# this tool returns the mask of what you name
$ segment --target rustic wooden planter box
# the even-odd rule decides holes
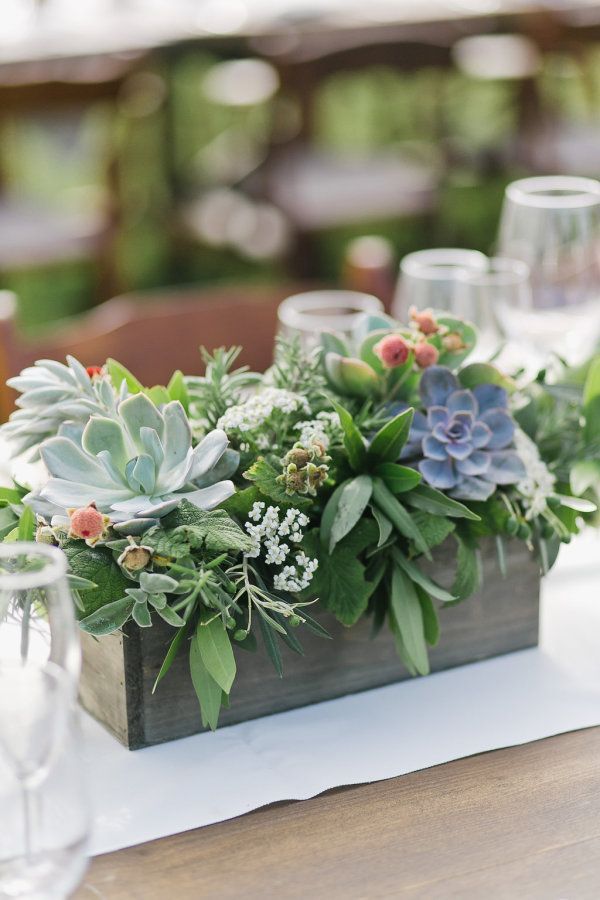
[[[174,630],[156,618],[153,628],[141,629],[130,623],[123,632],[96,639],[83,635],[82,705],[131,750],[190,735],[202,731],[198,702],[189,676],[187,654],[182,652],[153,696],[152,687]],[[316,610],[317,619],[332,633],[333,641],[322,640],[304,628],[301,638],[306,656],[301,657],[282,646],[284,658],[284,678],[279,680],[265,652],[236,651],[238,670],[229,708],[221,710],[220,727],[403,680],[410,677],[396,655],[392,638],[385,627],[373,641],[370,637],[371,623],[367,618],[351,628],[342,627],[327,612]],[[482,546],[484,579],[482,591],[457,606],[440,612],[442,635],[439,645],[429,653],[433,672],[537,645],[538,637],[540,569],[523,544],[513,541],[507,547],[507,578],[501,578],[494,545],[491,540]],[[449,550],[442,549],[431,572],[447,587],[452,577]]]

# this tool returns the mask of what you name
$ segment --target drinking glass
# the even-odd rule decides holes
[[[409,308],[413,306],[418,309],[431,308],[435,310],[456,314],[456,286],[457,278],[467,271],[485,271],[487,263],[486,256],[478,251],[453,248],[441,248],[414,252],[404,257],[400,265],[400,275],[392,308],[393,316],[402,321],[407,321]]]
[[[299,336],[304,346],[310,349],[318,344],[320,334],[324,332],[333,332],[344,338],[350,338],[356,325],[364,313],[379,314],[384,310],[380,300],[372,295],[346,290],[316,290],[290,296],[281,303],[278,310],[278,316],[281,334],[288,337]]]
[[[71,595],[66,580],[66,560],[60,550],[42,543],[0,543],[0,821],[0,898],[33,898],[52,900],[63,898],[75,887],[85,868],[89,820],[79,760],[76,721],[76,697],[80,655]]]
[[[504,336],[514,337],[507,326],[516,309],[518,315],[521,310],[530,308],[531,302],[530,269],[523,261],[499,257],[492,257],[487,259],[485,271],[465,271],[458,276],[456,287],[455,312],[461,317],[471,322],[476,326],[478,333],[477,345],[470,357],[470,361],[485,360],[498,353],[503,344]]]
[[[511,316],[505,322],[506,331],[546,356],[553,350],[572,363],[580,362],[593,352],[600,337],[600,182],[591,179],[567,176],[529,178],[514,182],[507,187],[500,225],[498,248],[501,255],[520,259],[530,266],[532,290],[531,303],[516,306]]]

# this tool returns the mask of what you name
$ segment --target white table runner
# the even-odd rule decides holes
[[[527,742],[563,732],[600,724],[600,539],[593,533],[564,548],[560,563],[543,585],[541,647],[254,721],[132,753],[123,748],[87,716],[83,718],[95,821],[91,853],[99,854],[231,818],[275,801],[309,798],[336,786],[381,780],[484,751]]]

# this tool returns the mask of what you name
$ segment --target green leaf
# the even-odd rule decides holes
[[[408,438],[414,414],[414,409],[409,408],[396,416],[388,422],[378,431],[369,445],[368,456],[371,462],[394,463],[398,460],[400,453]]]
[[[375,478],[373,482],[373,500],[379,508],[392,522],[397,531],[405,537],[413,541],[415,545],[427,558],[431,558],[429,548],[417,526],[409,513],[389,490],[381,479]]]
[[[440,351],[439,364],[447,366],[455,370],[471,352],[475,346],[477,339],[476,329],[469,322],[444,314],[436,316],[438,324],[445,326],[450,334],[455,333],[459,335],[464,345],[464,349],[453,351],[445,349],[441,340],[438,335],[434,335],[430,342],[435,343]]]
[[[144,394],[153,402],[155,406],[159,406],[168,403],[171,399],[166,387],[160,385],[156,385],[149,388],[144,388]]]
[[[399,566],[394,566],[392,574],[391,595],[391,612],[400,633],[406,651],[417,672],[422,675],[428,674],[430,670],[425,637],[422,609],[416,589],[410,577]]]
[[[593,513],[597,511],[597,507],[595,503],[584,498],[560,494],[559,497],[562,506],[583,513]]]
[[[412,513],[413,520],[417,526],[427,544],[430,548],[434,548],[443,542],[455,529],[455,523],[448,517],[438,516],[416,509]]]
[[[444,602],[451,602],[456,599],[450,592],[443,588],[423,573],[415,563],[407,559],[401,551],[397,548],[392,548],[392,555],[396,565],[403,569],[412,581],[417,584],[432,596]]]
[[[348,410],[332,399],[332,404],[339,417],[343,433],[343,440],[350,464],[353,470],[359,472],[364,466],[366,459],[366,448],[361,434],[355,424],[352,416]]]
[[[165,557],[176,560],[185,558],[190,555],[191,544],[188,536],[185,532],[178,529],[166,529],[160,526],[158,526],[145,533],[143,540],[144,545],[152,549],[154,555],[160,557]]]
[[[461,536],[456,535],[458,546],[456,565],[456,574],[451,590],[457,599],[453,603],[466,599],[478,590],[480,586],[481,578],[480,567],[476,547],[470,543],[467,543]]]
[[[85,609],[85,614],[89,615],[114,600],[122,597],[132,583],[123,573],[121,569],[114,560],[112,552],[108,549],[100,546],[89,547],[81,540],[69,540],[62,546],[67,557],[70,571],[75,575],[92,582],[98,586],[94,589],[86,590],[82,599]]]
[[[390,491],[395,494],[404,493],[413,489],[421,482],[421,474],[413,468],[408,467],[395,463],[388,462],[377,465],[375,473],[383,480]]]
[[[214,617],[206,622],[200,621],[197,626],[195,638],[203,662],[210,675],[225,693],[229,694],[236,674],[236,664],[229,637],[220,616]]]
[[[317,531],[312,531],[305,535],[303,546],[308,556],[319,558],[319,565],[313,577],[308,593],[311,597],[319,597],[322,605],[333,613],[339,621],[346,625],[353,625],[366,610],[369,598],[377,585],[367,579],[365,566],[358,558],[359,554],[376,543],[378,530],[376,523],[370,519],[362,519],[347,536],[338,543],[331,555],[323,552]]]
[[[123,626],[128,619],[132,612],[135,602],[132,598],[124,597],[120,599],[104,605],[91,614],[79,620],[79,627],[84,631],[97,636],[104,635],[116,630]]]
[[[318,623],[319,622],[309,615],[303,607],[300,614],[304,620],[304,626],[321,638],[332,640],[332,637],[326,629]]]
[[[331,530],[329,545],[330,554],[336,545],[341,540],[348,534],[360,519],[371,498],[373,487],[372,479],[367,475],[361,475],[346,482],[339,497],[334,521]]]
[[[591,404],[596,398],[600,397],[600,356],[596,356],[592,361],[588,370],[584,386],[583,395],[583,402],[584,408]]]
[[[16,514],[10,506],[5,506],[0,508],[0,541],[6,540],[8,535],[14,530],[16,534],[15,540],[18,540],[19,528],[17,524],[18,520]]]
[[[321,542],[325,548],[329,548],[332,528],[336,517],[338,508],[342,493],[349,482],[345,481],[338,485],[329,498],[323,510],[320,526],[320,534]]]
[[[157,609],[159,616],[170,625],[177,628],[181,628],[185,623],[184,619],[173,609],[168,604],[163,607]]]
[[[119,390],[122,382],[125,381],[129,393],[134,394],[142,392],[144,388],[137,378],[125,367],[114,359],[109,358],[106,362],[106,369],[115,388]]]
[[[463,504],[446,496],[441,492],[427,485],[421,483],[407,495],[405,502],[425,512],[440,516],[469,519],[475,521],[479,521],[480,517]]]
[[[226,510],[218,509],[209,511],[203,510],[186,500],[182,500],[177,509],[163,519],[163,526],[166,530],[173,529],[172,537],[181,538],[195,548],[203,547],[207,549],[222,552],[232,550],[249,551],[252,547],[252,542],[250,538],[231,517]]]
[[[310,505],[310,501],[296,493],[289,495],[282,484],[276,480],[282,473],[277,470],[263,457],[259,457],[247,471],[243,473],[243,477],[252,482],[257,486],[261,493],[276,503],[290,505],[300,508],[305,508]]]
[[[23,512],[19,520],[17,536],[17,541],[31,541],[34,539],[36,524],[35,515],[31,507],[26,505],[23,509]]]
[[[409,654],[403,639],[402,634],[398,625],[395,616],[390,608],[388,611],[388,619],[390,630],[394,639],[397,654],[411,676],[415,676],[419,674]]]
[[[242,490],[239,490],[220,505],[219,509],[223,509],[242,522],[246,521],[254,503],[260,499],[260,493],[257,485],[252,485]]]
[[[0,504],[12,503],[19,504],[23,498],[23,493],[17,489],[6,487],[0,487]]]
[[[513,393],[516,388],[516,384],[512,379],[505,375],[496,367],[488,363],[479,362],[471,364],[463,368],[458,374],[458,378],[462,386],[468,389],[472,389],[477,386],[483,384],[492,384],[505,388],[509,393]]]
[[[278,613],[274,612],[272,614],[274,618],[282,627],[284,631],[280,638],[288,645],[291,650],[299,655],[304,656],[304,651],[301,644],[296,635],[295,630],[289,623],[289,620],[284,616]]]
[[[136,602],[133,607],[132,612],[132,616],[137,625],[141,628],[146,628],[152,626],[151,614],[147,602]]]
[[[425,640],[429,646],[436,646],[439,641],[440,633],[440,627],[437,612],[432,600],[427,593],[422,590],[417,589],[417,592],[422,612]]]
[[[280,650],[277,641],[275,632],[265,620],[262,615],[258,618],[264,644],[268,654],[279,677],[283,678],[283,667]]]
[[[200,705],[202,724],[214,731],[217,726],[222,701],[223,691],[211,676],[204,664],[197,641],[193,639],[190,643],[189,659],[191,679]]]
[[[156,690],[158,685],[168,672],[177,655],[188,630],[188,626],[184,622],[184,626],[178,630],[170,644],[162,664],[156,678],[152,690],[153,694]]]
[[[375,520],[377,522],[379,529],[379,538],[377,544],[378,548],[385,544],[393,530],[392,522],[381,512],[377,506],[371,504],[371,510]]]
[[[189,410],[189,395],[183,374],[180,370],[176,370],[173,374],[167,386],[167,390],[170,400],[180,402],[187,414]]]
[[[348,356],[349,350],[345,342],[333,333],[327,332],[322,332],[320,336],[320,342],[324,353],[334,352],[342,356]]]
[[[88,579],[69,573],[67,575],[67,580],[70,588],[74,590],[80,591],[93,590],[99,586]]]

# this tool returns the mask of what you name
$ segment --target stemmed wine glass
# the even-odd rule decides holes
[[[65,898],[84,872],[89,819],[77,749],[76,697],[80,658],[72,601],[66,578],[66,559],[59,549],[43,544],[17,542],[0,544],[0,806],[2,822],[0,837],[0,898]]]
[[[531,269],[532,294],[528,304],[518,303],[504,311],[503,324],[508,336],[530,346],[533,352],[544,354],[554,351],[572,363],[580,362],[592,352],[600,337],[600,182],[593,179],[567,176],[545,176],[519,180],[507,186],[499,232],[498,251],[501,255],[523,260]]]
[[[400,275],[392,308],[393,317],[402,321],[406,321],[409,309],[413,306],[418,309],[431,308],[435,310],[456,314],[456,284],[459,277],[466,272],[475,271],[485,271],[487,264],[486,256],[478,251],[455,248],[437,248],[410,253],[403,258],[400,265]]]

